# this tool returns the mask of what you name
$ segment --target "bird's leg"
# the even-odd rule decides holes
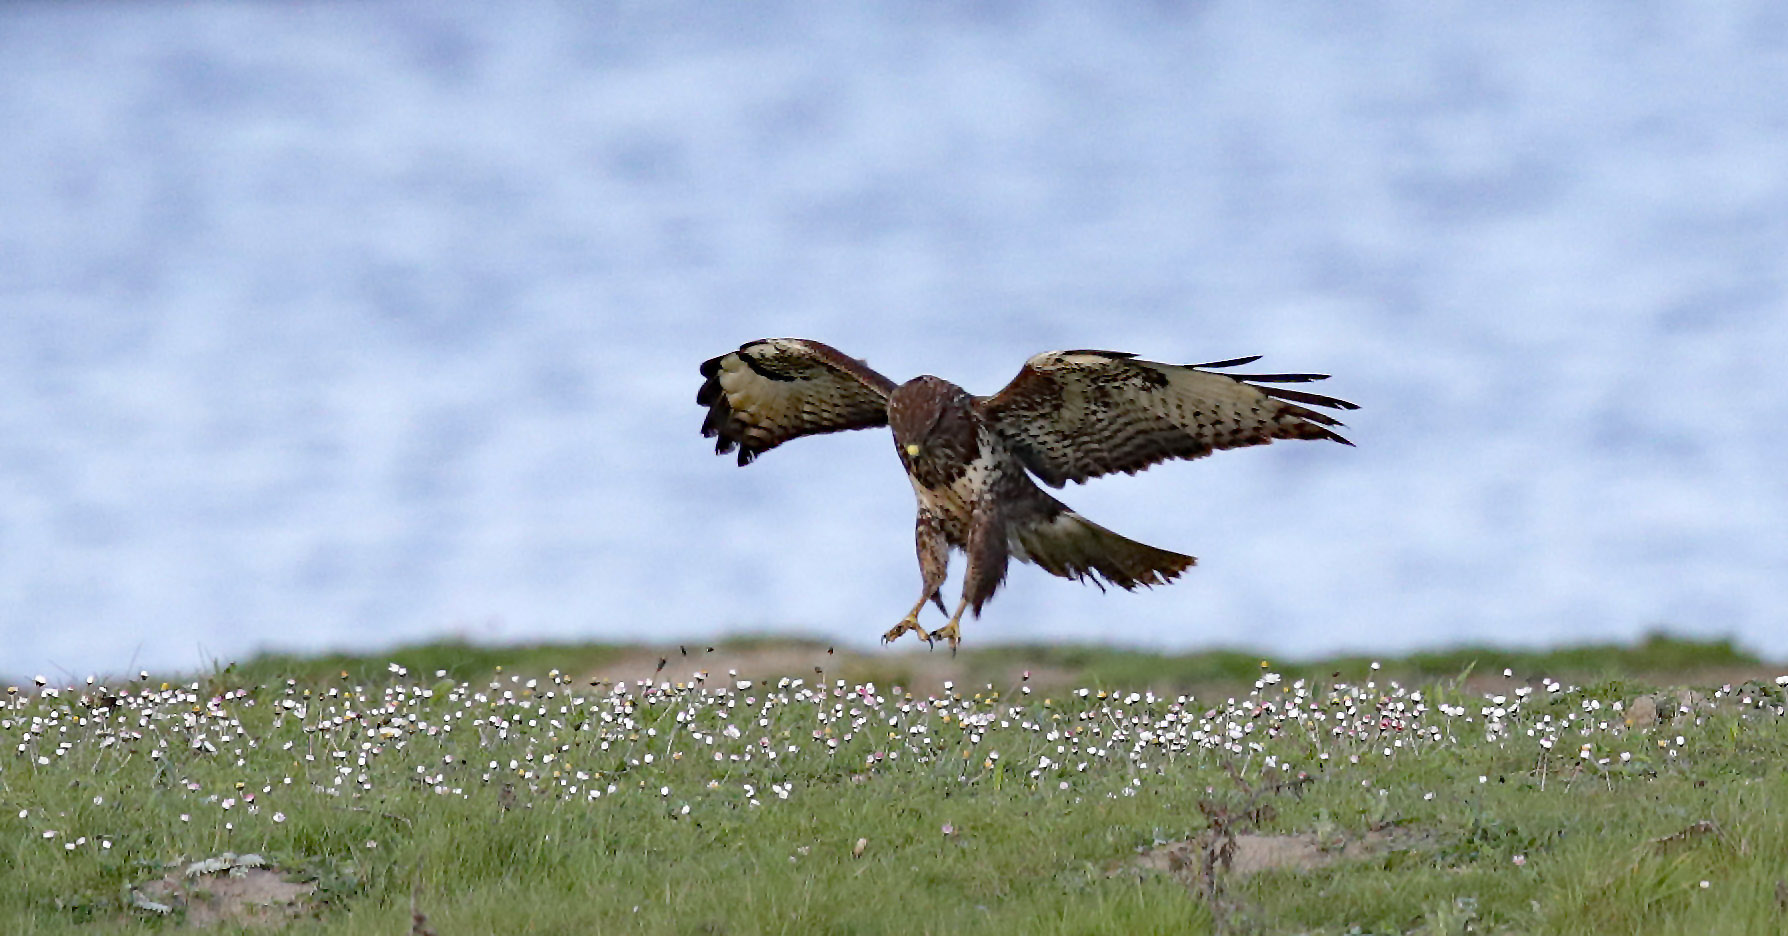
[[[960,643],[959,623],[965,611],[972,606],[978,617],[981,608],[997,589],[1005,577],[1009,559],[1004,518],[996,502],[990,499],[976,505],[967,545],[967,564],[961,600],[946,626],[928,635],[932,641],[946,640],[954,654]]]
[[[935,517],[921,507],[916,523],[916,543],[918,559],[924,582],[921,596],[907,616],[883,636],[884,644],[891,642],[909,631],[914,631],[929,643],[931,639],[926,630],[917,623],[919,615],[928,600],[937,602],[942,611],[942,601],[937,595],[947,576],[948,544]]]
[[[930,633],[927,637],[928,641],[947,641],[953,656],[960,643],[959,622],[970,603],[966,594],[961,600],[948,622],[944,627]]]

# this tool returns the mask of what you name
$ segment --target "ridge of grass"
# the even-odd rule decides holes
[[[169,874],[202,895],[206,878],[181,869],[221,853],[254,854],[318,890],[277,926],[293,933],[389,934],[411,926],[412,899],[433,932],[860,933],[1762,933],[1788,925],[1788,699],[1772,678],[1667,691],[1618,667],[1690,662],[1692,671],[1759,665],[1731,649],[1684,643],[1535,656],[1601,676],[1581,686],[1553,682],[1515,657],[1431,660],[1443,678],[1406,681],[1346,660],[1310,662],[1312,677],[1219,656],[1218,677],[1248,681],[1233,698],[1087,684],[904,692],[813,673],[592,686],[567,660],[603,666],[637,649],[554,645],[489,650],[436,645],[364,658],[263,659],[178,683],[21,687],[0,700],[0,930],[19,933],[172,931],[184,912],[146,910],[134,893]],[[1350,843],[1381,842],[1346,860],[1244,871],[1199,865],[1220,830],[1342,853]],[[1070,647],[1048,663],[1081,676],[1148,678],[1177,670],[1116,652],[1077,658]],[[1472,663],[1518,670],[1486,692],[1457,677]],[[1165,848],[1193,857],[1149,864]]]
[[[307,683],[335,680],[363,683],[386,679],[393,664],[418,673],[443,673],[443,677],[461,680],[482,676],[502,668],[517,672],[543,673],[553,669],[576,672],[600,667],[622,657],[632,649],[621,645],[575,642],[543,642],[494,645],[483,645],[455,639],[396,647],[386,651],[360,653],[336,652],[317,655],[267,653],[221,668],[243,682],[257,683],[291,679]]]
[[[804,656],[839,677],[885,685],[912,685],[932,670],[946,668],[966,684],[1008,686],[1023,669],[1034,669],[1055,682],[1104,688],[1244,688],[1258,676],[1265,661],[1286,678],[1327,680],[1377,678],[1414,682],[1454,678],[1467,674],[1490,678],[1506,669],[1587,683],[1611,679],[1656,680],[1765,667],[1764,661],[1727,639],[1699,640],[1654,633],[1633,644],[1590,644],[1531,651],[1471,646],[1401,655],[1350,655],[1314,660],[1286,660],[1243,650],[1219,649],[1170,654],[1089,644],[1007,644],[969,647],[945,660],[941,652],[861,653],[835,648],[816,638],[758,635],[657,646],[565,641],[486,645],[455,639],[366,652],[311,655],[267,652],[213,671],[247,683],[292,679],[308,684],[337,679],[362,683],[383,678],[390,665],[461,680],[501,671],[540,676],[552,671],[579,675],[607,670],[625,661],[648,661],[626,678],[678,678],[703,665],[707,654]],[[649,668],[652,658],[668,661],[663,674]]]
[[[1245,651],[1215,650],[1183,654],[1162,654],[1089,645],[1003,645],[963,653],[970,670],[996,672],[1019,662],[1057,667],[1075,675],[1076,679],[1111,687],[1168,683],[1189,684],[1252,681],[1268,658],[1274,670],[1290,678],[1362,678],[1376,670],[1388,678],[1416,681],[1454,677],[1469,670],[1487,674],[1507,669],[1589,679],[1761,666],[1764,662],[1729,639],[1699,640],[1654,633],[1633,644],[1588,644],[1541,650],[1519,650],[1473,646],[1400,655],[1349,655],[1311,661],[1287,660]]]

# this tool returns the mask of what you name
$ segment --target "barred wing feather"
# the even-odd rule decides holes
[[[862,362],[820,342],[801,339],[767,339],[745,343],[739,350],[705,361],[700,368],[705,381],[698,392],[697,403],[709,407],[702,431],[705,437],[717,437],[716,452],[722,454],[738,449],[738,465],[746,465],[763,452],[800,436],[887,425],[886,403],[895,385]]]
[[[1197,458],[1216,450],[1268,443],[1277,439],[1322,439],[1352,445],[1334,430],[1343,423],[1318,408],[1349,410],[1358,407],[1346,401],[1277,385],[1326,379],[1322,374],[1227,374],[1214,371],[1255,362],[1257,356],[1197,365],[1174,365],[1139,360],[1128,353],[1101,351],[1056,351],[1033,356],[1005,388],[977,404],[1035,476],[1055,487],[1116,472],[1135,473],[1164,460]]]

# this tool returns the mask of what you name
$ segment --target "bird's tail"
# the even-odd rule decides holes
[[[1014,556],[1034,564],[1055,575],[1076,580],[1091,580],[1102,588],[1105,582],[1129,590],[1142,586],[1165,585],[1197,562],[1194,557],[1157,548],[1126,538],[1092,522],[1057,502],[1058,513],[1017,526],[1010,549]]]

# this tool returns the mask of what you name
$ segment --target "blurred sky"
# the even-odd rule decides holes
[[[1264,353],[1267,369],[1333,372],[1323,389],[1364,405],[1348,419],[1358,448],[1282,443],[1070,488],[1062,498],[1106,527],[1201,559],[1180,584],[1130,596],[1017,569],[968,641],[1095,640],[1169,648],[1240,645],[1280,654],[1628,639],[1660,626],[1788,656],[1788,488],[1775,473],[1788,455],[1788,5],[1756,2],[1409,4],[430,3],[5,3],[0,13],[0,674],[197,665],[266,648],[375,647],[430,638],[661,640],[783,629],[869,646],[913,601],[912,498],[885,432],[800,440],[741,471],[698,436],[697,363],[753,338],[791,334],[829,341],[899,379],[932,372],[989,394],[1038,350],[1095,346],[1177,363]]]

